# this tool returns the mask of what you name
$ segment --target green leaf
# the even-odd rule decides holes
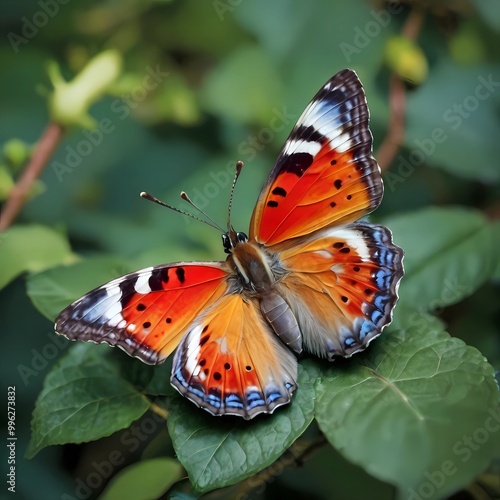
[[[500,78],[498,67],[491,65],[477,65],[459,66],[446,59],[433,68],[426,83],[408,96],[408,115],[405,133],[405,145],[410,151],[402,155],[409,166],[400,162],[398,172],[402,177],[407,177],[425,161],[432,165],[457,175],[486,182],[497,182],[500,178],[500,170],[498,166],[498,150],[497,139],[500,134],[500,125],[496,111],[496,106],[500,93],[498,89]]]
[[[168,457],[145,460],[127,467],[114,476],[99,499],[102,500],[121,500],[125,498],[132,498],[135,500],[153,500],[158,498],[166,492],[180,477],[182,469],[178,461]]]
[[[236,49],[220,64],[206,80],[203,92],[203,103],[210,112],[242,123],[268,123],[273,116],[272,109],[280,99],[281,89],[279,83],[279,77],[274,66],[259,46],[245,46]]]
[[[15,184],[13,177],[11,173],[5,164],[0,163],[0,201],[3,202],[7,199],[10,192],[13,188]]]
[[[0,288],[2,288],[17,276],[26,271],[40,271],[62,263],[69,263],[75,260],[66,238],[60,233],[48,227],[33,224],[29,225],[10,227],[0,235],[0,260],[2,264],[0,268]]]
[[[461,340],[450,338],[439,322],[429,317],[405,330],[390,330],[365,353],[340,366],[333,366],[325,371],[317,386],[316,417],[320,427],[330,441],[346,458],[360,465],[369,473],[398,487],[401,497],[406,498],[416,494],[430,498],[441,498],[465,485],[487,466],[498,448],[500,422],[498,403],[498,389],[495,382],[493,369],[476,349],[465,345]]]
[[[160,365],[155,366],[152,376],[143,390],[143,392],[151,396],[170,396],[175,394],[170,383],[170,379],[172,368],[172,355],[165,362]]]
[[[125,260],[115,257],[104,256],[86,259],[70,266],[58,267],[36,274],[28,276],[27,283],[27,292],[35,307],[50,320],[54,320],[60,311],[75,300],[92,289],[132,270],[131,266]]]
[[[491,277],[498,262],[498,251],[494,249],[493,227],[480,212],[463,208],[438,208],[434,207],[385,219],[384,223],[393,230],[395,242],[405,250],[404,266],[406,271],[399,290],[400,304],[412,309],[437,309],[456,303],[475,292],[481,284]]]
[[[315,14],[314,5],[304,2],[295,3],[294,8],[290,10],[290,4],[275,2],[270,3],[262,0],[252,2],[242,2],[234,11],[234,15],[240,25],[258,40],[260,45],[266,47],[266,53],[270,54],[277,63],[296,53],[298,46],[303,47],[304,39],[296,35],[306,29]],[[277,29],[276,23],[277,19],[281,20],[286,29]],[[311,37],[307,39],[307,49],[311,49]],[[329,5],[324,3],[323,8],[336,10]],[[265,9],[266,15],[261,15]],[[328,10],[325,15],[329,16]],[[341,14],[344,15],[344,8]]]
[[[322,499],[348,500],[357,499],[390,499],[394,497],[393,486],[378,480],[367,473],[360,467],[347,460],[334,448],[328,444],[318,449],[315,453],[307,454],[300,467],[291,467],[286,469],[279,476],[279,481],[297,492],[299,497]],[[334,471],[335,492],[332,496],[332,471]],[[255,485],[256,479],[252,478],[247,481]],[[262,481],[264,485],[264,479],[270,477],[265,475]],[[273,465],[271,470],[275,470]]]
[[[500,9],[498,8],[498,4],[489,0],[471,0],[472,5],[474,6],[478,13],[484,21],[486,23],[493,29],[498,32],[500,31]]]
[[[216,418],[186,402],[179,397],[172,404],[168,421],[168,427],[174,448],[180,461],[188,472],[192,486],[201,493],[233,484],[255,474],[276,461],[306,429],[313,419],[314,391],[313,385],[318,375],[318,369],[311,362],[303,362],[299,368],[298,388],[290,405],[277,409],[272,416],[260,416],[250,422],[234,417],[226,417]]]
[[[500,221],[496,220],[492,225],[493,236],[494,244],[494,248],[500,248]],[[493,279],[498,280],[500,280],[500,257],[498,257],[497,260],[495,269],[493,273]]]
[[[77,344],[57,363],[46,377],[42,391],[37,401],[32,420],[32,436],[28,448],[27,455],[30,459],[46,446],[57,444],[86,442],[108,436],[120,429],[126,428],[149,408],[149,401],[131,385],[120,377],[119,370],[113,362],[99,354],[106,351],[90,344]]]

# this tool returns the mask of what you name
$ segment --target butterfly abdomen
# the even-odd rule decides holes
[[[288,304],[281,295],[276,292],[267,292],[260,300],[260,309],[266,321],[272,328],[278,337],[291,349],[299,355],[302,351],[302,335],[296,319]]]

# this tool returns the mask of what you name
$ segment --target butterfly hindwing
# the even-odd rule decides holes
[[[392,320],[392,312],[398,299],[397,291],[403,272],[403,251],[392,242],[392,236],[387,227],[365,223],[355,223],[337,228],[330,228],[309,237],[281,252],[281,264],[289,273],[278,285],[280,292],[290,305],[301,329],[305,349],[317,356],[332,359],[338,356],[349,356],[364,349]]]
[[[379,166],[372,155],[372,137],[369,127],[369,113],[363,88],[355,72],[347,69],[338,73],[326,83],[313,99],[302,114],[287,140],[258,199],[250,226],[250,237],[267,246],[307,234],[335,223],[337,225],[353,222],[376,208],[382,199],[383,188]]]
[[[202,309],[209,306],[227,291],[226,279],[228,275],[225,263],[212,262],[200,263],[177,263],[144,269],[116,279],[90,292],[70,305],[59,314],[55,326],[56,332],[72,340],[81,340],[118,346],[130,354],[149,364],[160,364],[175,349],[188,326]]]
[[[263,320],[258,304],[255,300],[246,300],[241,294],[231,294],[223,297],[194,321],[183,339],[174,357],[171,381],[173,386],[184,396],[215,415],[226,414],[243,416],[247,420],[259,413],[270,413],[276,408],[289,402],[296,387],[297,363],[295,356],[278,338]]]

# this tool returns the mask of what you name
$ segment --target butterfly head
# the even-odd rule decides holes
[[[222,240],[225,254],[230,254],[237,244],[241,243],[245,243],[248,241],[248,237],[245,233],[241,232],[236,232],[231,226],[228,231],[222,235]]]

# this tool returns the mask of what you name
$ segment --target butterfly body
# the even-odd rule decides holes
[[[271,254],[255,241],[243,241],[234,246],[228,259],[229,266],[235,269],[237,274],[232,277],[240,284],[239,291],[249,300],[256,300],[264,318],[277,336],[290,348],[298,354],[302,353],[302,345],[300,329],[297,323],[296,319],[287,303],[279,293],[277,289],[277,283],[287,274],[281,265],[277,253]]]
[[[328,81],[308,105],[286,142],[259,197],[251,219],[249,235],[234,231],[230,225],[222,238],[227,260],[218,262],[184,262],[152,267],[114,280],[92,291],[66,308],[56,320],[56,332],[74,340],[87,340],[119,347],[149,364],[161,364],[176,348],[170,382],[184,396],[214,415],[237,415],[247,419],[289,403],[297,386],[297,356],[304,351],[328,360],[350,356],[365,349],[391,321],[399,283],[403,273],[403,251],[393,243],[390,231],[383,226],[356,221],[376,208],[381,201],[383,188],[380,170],[372,155],[372,138],[368,127],[369,115],[361,82],[352,70],[343,70]]]

